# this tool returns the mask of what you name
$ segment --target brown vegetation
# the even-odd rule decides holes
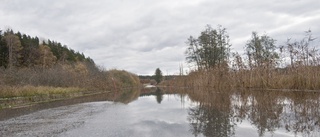
[[[58,92],[51,92],[51,90],[57,90],[62,91],[69,90],[72,92],[76,90],[77,91],[109,91],[113,91],[117,88],[132,87],[136,87],[140,85],[139,78],[135,75],[131,73],[124,71],[115,70],[105,71],[100,69],[96,67],[91,64],[87,64],[82,62],[71,64],[58,64],[52,67],[48,68],[38,67],[26,68],[22,68],[0,69],[0,97],[5,97],[20,96],[53,93],[60,93]]]
[[[202,87],[210,87],[214,89],[225,90],[229,90],[242,88],[265,89],[288,89],[311,90],[320,90],[320,66],[298,66],[300,67],[292,68],[275,69],[269,70],[265,69],[243,70],[234,71],[214,70],[210,70],[196,71],[192,72],[187,76],[182,77],[178,77],[174,80],[169,82],[167,85],[171,85],[183,87],[190,87],[198,89]]]

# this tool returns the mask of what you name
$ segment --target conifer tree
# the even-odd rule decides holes
[[[163,78],[162,72],[158,67],[155,72],[154,78],[158,85],[162,80]]]

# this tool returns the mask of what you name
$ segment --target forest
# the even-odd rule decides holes
[[[138,76],[129,72],[122,70],[106,70],[96,65],[90,57],[86,57],[84,54],[67,47],[67,46],[55,41],[49,40],[51,39],[41,41],[37,36],[35,37],[8,29],[4,31],[0,29],[0,98],[3,97],[32,96],[46,94],[66,94],[70,92],[105,91],[113,91],[122,88],[139,86],[140,84]]]

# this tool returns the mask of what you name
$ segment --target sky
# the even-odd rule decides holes
[[[96,64],[105,69],[117,69],[124,70],[141,75],[151,75],[155,73],[156,68],[160,68],[165,75],[170,74],[178,74],[181,64],[187,72],[190,65],[186,64],[184,53],[187,47],[186,41],[189,36],[197,37],[204,30],[206,25],[211,25],[214,29],[219,25],[226,28],[230,37],[231,49],[235,52],[243,53],[245,45],[254,30],[261,35],[266,34],[277,40],[277,45],[283,45],[288,38],[297,39],[304,36],[304,31],[311,29],[314,37],[320,37],[320,2],[316,0],[240,0],[143,0],[33,0],[0,0],[0,29],[4,30],[9,28],[33,36],[37,36],[43,39],[50,39],[61,43],[77,51],[82,52],[94,60]]]

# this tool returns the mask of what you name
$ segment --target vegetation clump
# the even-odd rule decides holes
[[[139,87],[140,85],[140,81],[138,76],[132,73],[122,70],[117,70],[114,69],[112,70],[107,71],[108,78],[109,77],[111,77],[112,80],[115,88],[124,88]]]
[[[309,90],[320,90],[320,58],[319,50],[313,42],[316,38],[313,38],[310,30],[306,32],[305,37],[301,40],[292,41],[290,38],[284,45],[277,46],[275,40],[266,34],[261,36],[257,32],[253,32],[251,37],[247,42],[245,46],[245,52],[242,56],[239,53],[230,51],[231,47],[226,29],[219,26],[215,29],[208,25],[205,30],[201,32],[199,37],[195,38],[191,36],[187,41],[186,60],[193,68],[187,76],[179,76],[173,83],[177,85],[197,88],[202,87],[210,87],[218,89],[258,88],[259,89],[286,89]]]

